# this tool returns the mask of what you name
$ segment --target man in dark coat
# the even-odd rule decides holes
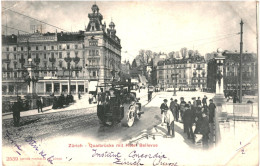
[[[187,127],[187,133],[188,139],[192,139],[192,140],[194,144],[194,136],[192,128],[193,121],[194,119],[194,115],[192,111],[190,110],[189,105],[189,104],[185,104],[184,120],[185,127],[186,125]]]
[[[197,105],[201,105],[201,100],[199,96],[196,102],[197,102]]]
[[[37,107],[38,111],[38,113],[43,112],[42,109],[42,104],[43,104],[41,99],[39,97],[36,102]]]
[[[201,130],[200,128],[201,133],[203,136],[202,140],[203,148],[207,149],[208,147],[208,143],[210,130],[209,125],[209,120],[205,113],[202,113]]]
[[[184,106],[185,107],[186,102],[185,102],[183,97],[181,97],[180,100],[181,100],[180,105],[180,113],[182,121],[183,121],[183,115],[185,110]]]
[[[165,122],[164,123],[165,117],[164,115],[165,113],[169,108],[167,105],[167,101],[169,100],[165,99],[162,101],[165,101],[161,104],[160,108],[161,110],[162,120],[162,124],[161,124],[162,126]]]
[[[176,112],[175,110],[176,115],[174,116],[176,116],[176,120],[178,123],[179,115],[179,105],[177,99],[174,100],[175,104],[175,108]]]
[[[216,107],[215,104],[214,104],[212,99],[208,100],[210,101],[210,103],[208,107],[209,113],[209,118],[210,132],[210,142],[213,143],[214,141],[214,137],[213,133],[214,123],[215,111]]]
[[[175,122],[176,120],[176,108],[174,100],[171,98],[170,101],[171,99],[170,105],[170,109],[174,117]]]
[[[210,102],[208,110],[209,108],[209,123],[214,123],[215,111],[216,107],[215,104],[214,104],[212,99],[210,99]]]
[[[198,105],[197,109],[196,110],[194,118],[194,122],[196,123],[196,127],[194,131],[194,134],[196,134],[200,133],[200,130],[202,118],[202,110],[201,105]]]
[[[204,97],[202,100],[203,107],[207,106],[207,98],[205,94]]]
[[[184,129],[184,133],[188,132],[187,131],[186,124],[185,124],[183,119],[184,119],[183,115],[184,117],[185,107],[186,102],[185,102],[183,97],[179,98],[181,99],[180,107],[180,111],[181,117],[183,123]]]
[[[20,98],[18,98],[17,102],[15,102],[12,108],[13,114],[14,126],[17,127],[21,124],[19,124],[20,122],[20,112],[22,111],[23,107],[23,106],[22,102]]]

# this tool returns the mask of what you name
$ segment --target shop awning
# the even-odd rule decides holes
[[[96,90],[96,88],[98,81],[90,81],[89,86],[89,92],[97,91]]]
[[[131,83],[138,83],[140,82],[136,79],[131,79]]]
[[[145,77],[146,76],[139,75],[140,82],[144,85],[146,85],[147,81],[148,82]]]

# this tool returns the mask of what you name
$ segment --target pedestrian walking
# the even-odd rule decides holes
[[[194,134],[192,128],[193,123],[194,115],[190,108],[189,109],[189,104],[185,104],[184,120],[185,126],[187,126],[187,132],[186,130],[188,138],[189,139],[191,139],[194,144],[195,139],[194,141]]]
[[[197,109],[196,110],[195,116],[194,120],[196,121],[194,121],[196,125],[194,132],[194,134],[196,134],[200,133],[200,130],[202,118],[202,110],[201,105],[198,105]]]
[[[92,104],[93,99],[93,95],[91,94],[90,93],[89,100],[89,104]]]
[[[23,109],[23,105],[21,100],[18,96],[17,103],[16,101],[12,107],[13,115],[14,126],[16,127],[19,127],[20,125],[20,113]]]
[[[53,105],[52,109],[57,109],[58,107],[58,101],[56,97],[57,96],[54,96],[53,101]]]
[[[193,105],[195,107],[197,107],[197,102],[195,97],[192,97]]]
[[[162,123],[161,124],[162,126],[165,122],[165,111],[169,109],[168,105],[167,107],[167,101],[169,100],[165,99],[164,98],[163,102],[160,107],[161,111]]]
[[[202,136],[202,141],[203,147],[204,149],[208,149],[208,143],[210,130],[209,125],[209,120],[206,114],[204,113],[202,113],[201,129],[200,130],[203,137]]]
[[[167,124],[168,134],[170,136],[175,137],[174,124],[174,118],[171,110],[168,109],[165,114],[165,120]]]
[[[201,105],[202,101],[201,103],[201,100],[199,96],[196,102],[197,102],[197,105]]]
[[[202,100],[203,107],[207,106],[207,96],[205,94]]]
[[[177,123],[179,119],[179,107],[178,100],[176,99],[174,100],[175,106],[175,108],[176,112],[175,110],[176,115],[175,115]]]
[[[209,108],[209,123],[214,123],[215,111],[216,107],[215,104],[214,104],[212,99],[208,100],[210,101]]]
[[[213,132],[214,124],[215,110],[216,108],[215,104],[214,104],[212,99],[208,100],[210,101],[210,103],[208,107],[209,114],[208,112],[209,118],[210,133],[210,143],[213,143],[214,141],[214,137]]]
[[[186,102],[185,102],[183,97],[179,98],[181,99],[180,107],[181,121],[183,122],[184,132],[185,134],[187,131],[186,124],[184,122],[184,115]]]
[[[169,99],[171,100],[170,105],[170,109],[174,117],[174,120],[176,120],[176,106],[174,105],[176,105],[174,100],[172,99],[174,98]]]
[[[183,114],[185,110],[185,108],[184,108],[186,103],[187,102],[185,102],[183,97],[181,97],[180,100],[181,100],[180,105],[180,114],[182,122],[183,120]]]
[[[42,102],[40,98],[38,97],[37,101],[36,102],[37,107],[38,111],[38,113],[42,112]]]

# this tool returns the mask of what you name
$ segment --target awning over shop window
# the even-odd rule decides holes
[[[140,83],[141,81],[142,85],[146,85],[147,81],[145,77],[146,76],[139,75]]]
[[[131,83],[138,83],[140,82],[136,79],[131,79]]]
[[[96,87],[98,82],[96,81],[90,81],[89,86],[89,92],[91,91],[93,91],[91,92],[96,91]]]

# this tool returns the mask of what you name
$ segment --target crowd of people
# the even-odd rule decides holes
[[[202,135],[202,144],[204,148],[208,148],[209,144],[209,135],[211,131],[210,129],[212,125],[213,127],[215,111],[216,107],[211,98],[208,105],[207,101],[207,97],[205,95],[204,97],[201,101],[200,97],[194,98],[196,97],[192,97],[192,101],[185,101],[184,97],[182,97],[181,96],[179,104],[177,99],[173,100],[173,98],[169,99],[171,100],[169,106],[168,105],[168,100],[164,98],[164,102],[160,106],[162,118],[162,126],[165,122],[167,125],[168,131],[168,135],[175,136],[174,125],[174,121],[183,123],[184,134],[185,133],[187,133],[187,137],[194,143],[196,142],[195,140],[196,136]],[[193,126],[195,126],[195,128],[193,131]]]
[[[65,96],[66,95],[62,94],[59,96],[54,96],[53,99],[53,107],[52,107],[53,109],[64,108],[65,105],[69,105],[70,103],[74,102],[74,98],[73,95],[69,95],[69,94]]]

